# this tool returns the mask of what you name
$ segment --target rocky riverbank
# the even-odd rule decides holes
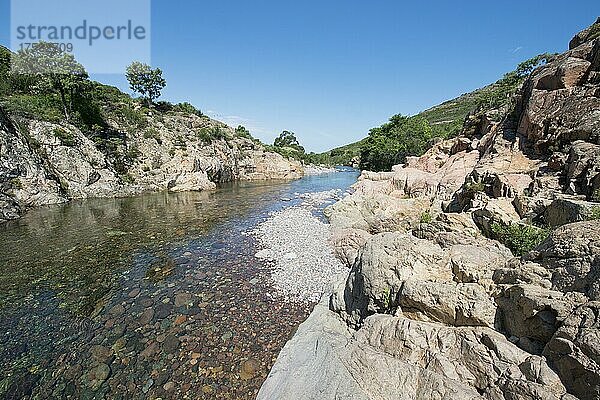
[[[174,192],[212,190],[221,182],[278,179],[298,179],[304,175],[303,166],[276,153],[266,151],[263,145],[252,139],[238,135],[235,130],[224,124],[204,116],[189,113],[150,111],[146,113],[126,108],[128,114],[136,116],[136,124],[114,117],[107,121],[108,126],[95,133],[84,132],[72,124],[47,122],[11,114],[0,108],[0,222],[17,218],[30,208],[43,205],[63,203],[70,200],[97,197],[127,197],[138,193],[168,190]]]
[[[350,271],[331,294],[325,296],[282,351],[258,395],[258,399],[468,399],[591,400],[600,398],[600,202],[600,57],[599,20],[593,27],[578,34],[570,43],[570,50],[532,72],[510,109],[474,114],[467,119],[461,136],[435,144],[423,157],[414,158],[386,173],[363,173],[352,194],[325,210],[333,228],[332,246]],[[552,227],[548,231],[533,224]]]

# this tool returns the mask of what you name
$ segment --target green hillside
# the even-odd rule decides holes
[[[494,83],[433,107],[413,116],[408,117],[399,115],[391,117],[389,122],[371,130],[368,137],[360,141],[340,147],[318,155],[315,158],[324,163],[338,165],[352,165],[353,161],[360,159],[360,165],[361,169],[380,170],[388,170],[392,165],[403,162],[406,156],[419,155],[426,151],[432,141],[437,138],[447,138],[455,136],[461,132],[465,118],[473,111],[500,108],[509,104],[512,96],[533,69],[549,60],[553,56],[548,54],[542,54],[520,64],[515,70],[507,74],[501,79]]]

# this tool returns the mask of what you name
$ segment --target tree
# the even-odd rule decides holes
[[[390,170],[393,165],[404,163],[407,156],[421,156],[428,148],[430,143],[433,138],[433,131],[427,120],[420,116],[407,117],[400,115],[396,115],[391,118],[389,122],[371,130],[368,137],[361,145],[361,169],[376,171]]]
[[[544,53],[533,57],[530,59],[523,62],[518,65],[516,71],[515,71],[517,76],[522,79],[526,78],[530,73],[538,67],[544,65],[552,60],[557,54]]]
[[[33,82],[38,90],[45,91],[54,91],[59,94],[65,117],[68,121],[73,108],[73,98],[80,93],[87,82],[88,75],[83,66],[77,62],[72,54],[64,51],[56,44],[44,42],[39,42],[26,49],[21,50],[14,55],[13,68],[13,73],[18,76],[24,76],[29,82]]]
[[[301,146],[294,133],[289,131],[284,131],[275,139],[274,144],[275,147],[283,148],[288,147],[305,154],[305,149]]]
[[[149,65],[136,61],[127,67],[126,76],[132,90],[137,93],[141,94],[147,101],[149,106],[151,106],[154,100],[160,97],[162,89],[166,86],[166,81],[162,76],[162,70],[158,68],[152,69]]]
[[[10,79],[9,75],[10,67],[11,55],[9,50],[1,46],[0,47],[0,95],[3,95],[9,92],[10,86]]]
[[[235,132],[238,137],[242,137],[250,139],[254,139],[253,138],[250,132],[247,128],[242,125],[239,125],[235,130]]]

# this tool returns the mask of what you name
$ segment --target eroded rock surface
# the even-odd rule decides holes
[[[395,166],[391,172],[364,172],[355,187],[356,192],[329,208],[326,213],[337,233],[333,243],[338,255],[350,269],[349,276],[334,287],[286,346],[258,395],[258,399],[484,399],[493,400],[600,399],[600,222],[595,219],[600,183],[598,152],[600,142],[600,56],[599,24],[574,38],[568,51],[532,73],[516,98],[514,109],[502,120],[497,112],[473,115],[466,121],[463,136],[435,144],[423,157],[409,158],[405,165]],[[496,227],[535,223],[553,225],[554,231],[534,250],[519,258],[496,240]]]
[[[115,138],[115,148],[110,151],[104,150],[88,136],[72,125],[62,125],[10,116],[0,108],[0,221],[18,218],[27,208],[50,204],[62,203],[72,199],[126,196],[147,191],[197,191],[214,189],[217,183],[240,180],[297,179],[303,175],[303,168],[301,164],[265,150],[263,146],[249,139],[236,136],[232,128],[206,117],[182,114],[169,114],[158,117],[148,116],[146,130],[125,133]],[[219,128],[225,137],[208,143],[200,139],[198,131]],[[125,132],[126,128],[113,121],[112,133]]]

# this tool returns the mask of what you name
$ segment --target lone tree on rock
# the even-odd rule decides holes
[[[162,76],[162,70],[158,68],[152,69],[149,65],[136,61],[127,67],[126,76],[132,90],[142,95],[147,101],[149,106],[151,106],[154,100],[160,97],[162,89],[166,86],[166,81]]]

